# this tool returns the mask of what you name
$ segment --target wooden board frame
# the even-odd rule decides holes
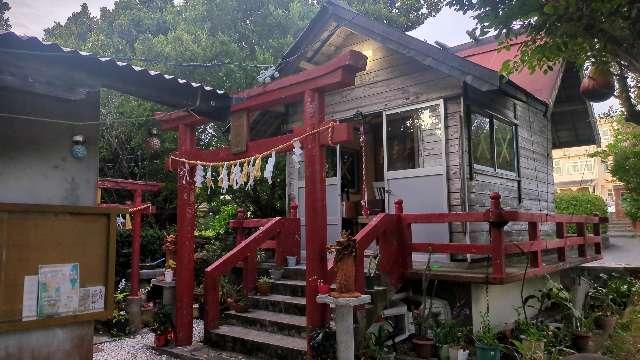
[[[53,216],[65,216],[78,217],[86,215],[106,216],[107,225],[103,240],[106,247],[107,259],[105,291],[105,307],[103,311],[25,321],[19,319],[0,322],[0,332],[27,330],[95,320],[107,320],[113,312],[114,303],[115,281],[116,239],[116,232],[115,217],[124,210],[117,208],[108,208],[84,206],[51,205],[29,204],[16,204],[0,203],[0,213],[49,214]],[[81,265],[80,272],[80,278],[82,283],[83,274]],[[35,270],[31,270],[29,275],[33,275]],[[4,269],[3,271],[12,271],[12,269]],[[22,272],[19,276],[28,275]],[[4,239],[0,238],[0,246]],[[1,252],[7,250],[0,247]],[[44,247],[41,251],[48,251]],[[9,252],[6,256],[12,256]]]

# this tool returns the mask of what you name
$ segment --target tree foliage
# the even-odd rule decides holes
[[[406,32],[413,30],[420,26],[429,18],[438,14],[442,8],[442,1],[438,0],[397,0],[348,0],[347,3],[355,10],[377,20],[385,23],[390,26]]]
[[[481,37],[493,33],[504,40],[504,45],[508,47],[508,41],[522,35],[526,35],[527,39],[520,49],[519,59],[503,63],[503,70],[507,75],[523,69],[534,70],[546,70],[564,60],[574,62],[580,65],[589,64],[612,66],[616,72],[620,99],[629,121],[640,122],[640,112],[637,108],[638,103],[629,96],[627,75],[637,78],[640,73],[640,2],[633,0],[592,0],[588,1],[570,0],[539,1],[531,0],[445,0],[447,5],[466,14],[470,13],[477,22],[477,26],[469,33],[473,37]]]
[[[0,31],[3,30],[11,30],[11,26],[9,17],[5,15],[11,8],[11,7],[8,2],[2,1],[0,1]]]

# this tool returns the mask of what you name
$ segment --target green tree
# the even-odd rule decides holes
[[[628,77],[634,78],[637,85],[640,71],[640,2],[633,0],[593,0],[587,1],[565,0],[543,1],[531,0],[444,0],[446,5],[464,13],[470,13],[477,22],[477,26],[469,33],[472,38],[483,37],[493,32],[504,40],[504,45],[508,46],[506,41],[525,34],[527,39],[520,49],[519,58],[514,61],[508,61],[503,64],[503,71],[508,75],[523,69],[534,70],[547,70],[562,60],[574,62],[580,65],[588,64],[612,67],[616,73],[616,80],[618,87],[618,96],[626,113],[626,121],[640,123],[640,110],[638,110],[638,88],[631,92]]]
[[[5,15],[11,8],[11,7],[8,2],[2,1],[0,1],[0,30],[11,30],[11,26],[9,17]]]
[[[437,0],[348,0],[346,2],[357,11],[362,13],[372,18],[385,23],[404,32],[413,30],[420,26],[429,18],[438,14],[442,8],[442,1]]]

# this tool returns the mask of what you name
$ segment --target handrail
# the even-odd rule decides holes
[[[210,330],[217,328],[219,315],[219,282],[221,277],[229,272],[240,262],[243,266],[243,289],[246,295],[250,294],[255,287],[257,274],[257,250],[267,244],[274,244],[276,265],[284,265],[286,256],[300,256],[300,244],[299,237],[300,221],[297,217],[297,206],[294,202],[291,206],[290,217],[279,217],[268,219],[252,219],[257,221],[246,220],[246,214],[239,210],[239,219],[233,220],[236,230],[236,246],[226,254],[205,269],[205,329]],[[257,231],[245,239],[243,229],[260,227]]]

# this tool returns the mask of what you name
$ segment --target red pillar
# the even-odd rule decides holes
[[[139,296],[139,270],[140,258],[141,236],[141,226],[142,210],[132,212],[133,219],[132,230],[132,243],[131,266],[130,283],[131,281],[131,292],[130,296],[136,297]],[[135,190],[134,197],[133,207],[137,208],[142,205],[142,190]]]
[[[194,167],[190,167],[186,173],[182,168],[178,171],[177,198],[177,228],[176,261],[176,337],[175,342],[176,346],[186,346],[192,344],[193,320],[194,261],[194,252],[195,210],[195,198]],[[194,128],[187,125],[179,125],[178,132],[178,153],[195,148],[195,133]]]
[[[320,145],[319,136],[315,134],[306,138],[303,143],[305,174],[305,198],[306,242],[306,312],[307,326],[309,330],[320,327],[326,323],[328,311],[327,305],[316,303],[316,297],[318,293],[318,280],[326,280],[327,270],[326,239],[327,235],[327,219],[325,176],[325,153]],[[324,95],[318,91],[308,90],[304,96],[304,106],[303,119],[305,127],[318,127],[324,120]]]

